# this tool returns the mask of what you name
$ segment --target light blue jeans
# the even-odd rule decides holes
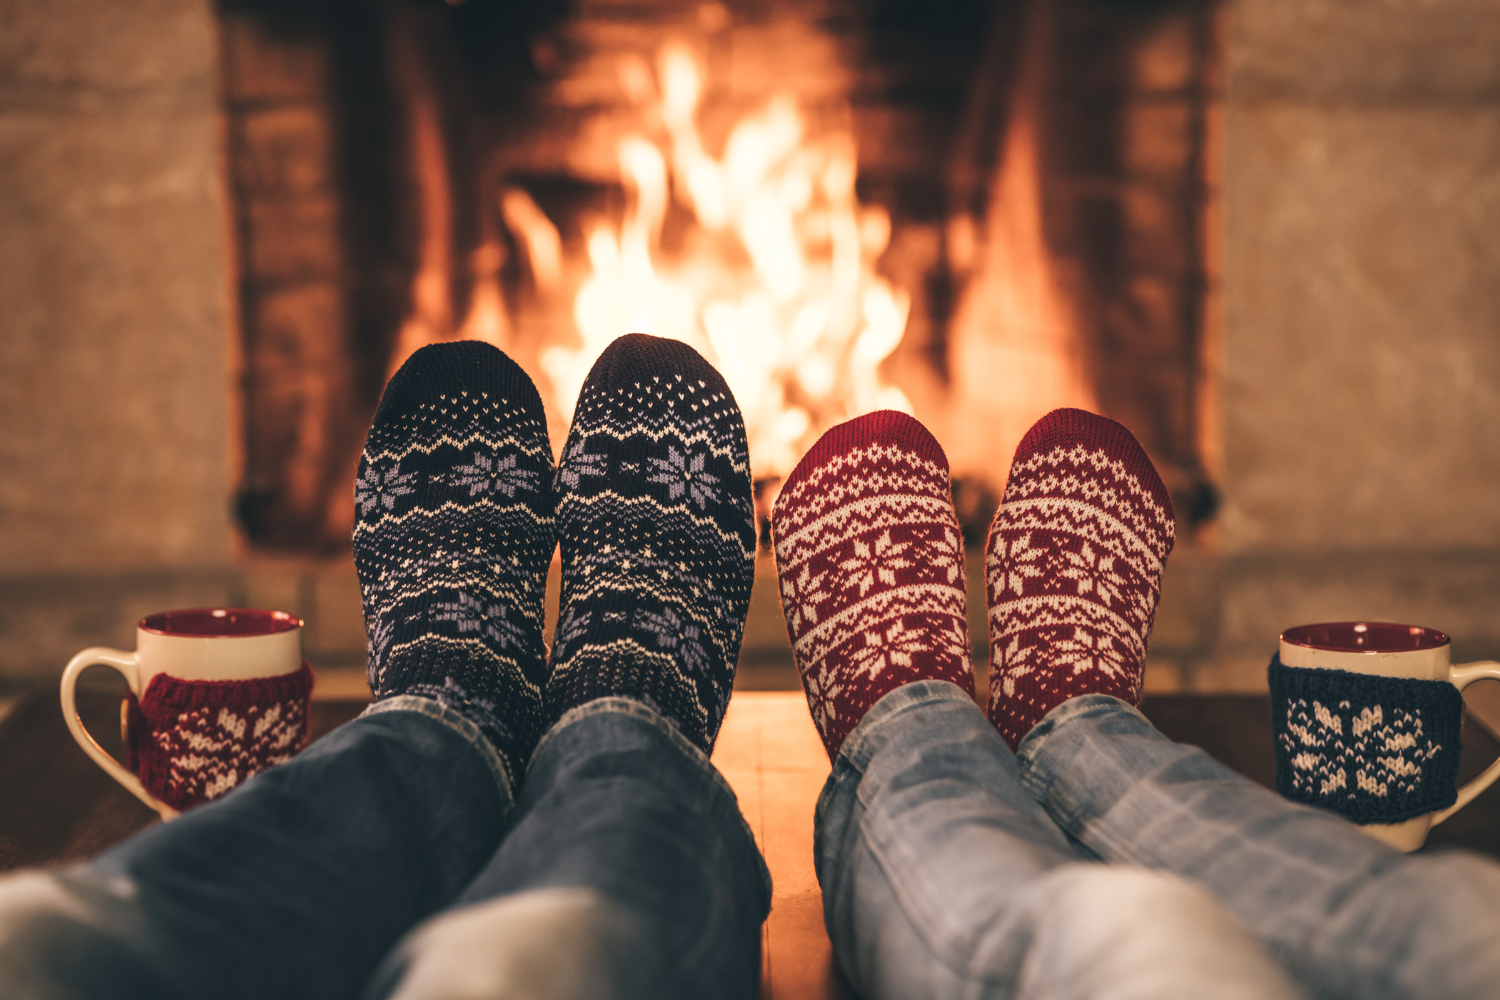
[[[1375,841],[1342,819],[1288,802],[1229,770],[1198,749],[1166,740],[1135,709],[1107,695],[1081,696],[1049,712],[1013,755],[966,693],[946,682],[924,681],[893,690],[877,703],[847,740],[819,800],[815,844],[827,926],[842,968],[866,1000],[964,997],[1113,998],[1234,997],[1475,998],[1500,996],[1500,865],[1465,854],[1404,855]]]
[[[563,998],[754,997],[757,992],[761,924],[769,908],[770,878],[730,789],[706,757],[659,715],[636,701],[597,699],[564,716],[540,742],[518,796],[501,760],[468,720],[433,701],[402,696],[378,704],[286,764],[263,773],[220,800],[138,835],[87,864],[57,871],[21,873],[0,880],[0,994],[11,1000],[266,998]]]

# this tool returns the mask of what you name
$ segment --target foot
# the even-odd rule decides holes
[[[553,722],[570,709],[606,695],[633,698],[658,710],[703,751],[710,753],[729,700],[754,574],[755,526],[746,437],[741,414],[724,380],[696,351],[680,342],[631,333],[614,341],[599,358],[585,382],[556,477],[558,532],[562,563],[560,612],[547,689],[547,718]]]
[[[878,411],[832,428],[813,446],[786,481],[773,508],[772,521],[783,607],[809,706],[831,761],[864,714],[888,691],[915,680],[950,680],[973,696],[973,675],[966,620],[962,540],[953,505],[947,459],[933,436],[917,421],[896,411]]]
[[[415,352],[389,382],[373,422],[359,468],[353,543],[369,639],[368,679],[376,701],[402,694],[432,698],[461,712],[491,740],[518,781],[541,732],[545,652],[542,628],[545,579],[554,545],[551,453],[541,399],[527,375],[499,350],[478,341],[431,345]]]
[[[1012,749],[1049,710],[1070,698],[1089,693],[1111,694],[1133,705],[1139,705],[1147,645],[1160,590],[1161,573],[1175,538],[1174,510],[1166,489],[1139,443],[1125,427],[1109,419],[1077,409],[1056,409],[1036,423],[1018,446],[1004,498],[989,532],[986,561],[991,663],[989,716]]]

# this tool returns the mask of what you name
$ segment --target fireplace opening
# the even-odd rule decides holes
[[[758,503],[766,508],[795,460],[829,425],[878,407],[906,409],[931,427],[950,455],[966,534],[977,541],[1003,488],[1011,451],[1030,422],[1057,405],[1084,406],[1120,419],[1143,441],[1173,492],[1185,534],[1213,523],[1212,386],[1212,151],[1217,117],[1217,8],[1208,0],[870,0],[860,3],[578,2],[553,4],[220,0],[225,133],[237,252],[244,451],[237,515],[252,546],[261,552],[335,553],[348,547],[356,457],[386,377],[418,346],[458,338],[485,339],[512,354],[540,388],[560,447],[582,375],[611,338],[634,329],[687,340],[724,371],[748,420]]]

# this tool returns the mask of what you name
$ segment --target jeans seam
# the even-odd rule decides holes
[[[413,712],[437,721],[456,733],[478,752],[501,792],[506,812],[513,805],[516,795],[516,783],[504,759],[477,726],[457,711],[433,699],[410,695],[397,695],[373,703],[361,713],[362,717],[397,711]]]
[[[528,769],[541,753],[562,731],[591,717],[604,714],[621,714],[645,723],[663,734],[675,749],[684,754],[695,766],[735,807],[728,810],[753,846],[759,869],[768,900],[772,891],[772,881],[758,842],[738,803],[738,798],[733,789],[704,752],[689,740],[663,715],[642,702],[622,696],[606,696],[589,701],[568,711],[541,737],[528,765]]]

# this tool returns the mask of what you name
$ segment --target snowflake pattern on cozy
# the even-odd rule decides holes
[[[831,760],[867,710],[886,692],[917,679],[945,679],[973,693],[973,674],[966,621],[961,538],[953,506],[946,458],[931,434],[909,415],[881,410],[833,428],[807,453],[783,486],[772,513],[781,602],[810,710]]]
[[[1462,699],[1456,688],[1448,682],[1383,677],[1333,670],[1286,667],[1274,656],[1269,671],[1276,745],[1278,790],[1287,798],[1328,809],[1358,823],[1397,823],[1450,805],[1455,801]]]
[[[413,354],[389,383],[369,433],[359,472],[353,547],[364,600],[371,688],[377,700],[403,694],[433,698],[461,712],[479,727],[502,754],[513,778],[519,777],[541,732],[545,657],[542,623],[545,577],[554,546],[551,451],[540,397],[527,376],[505,354],[484,343],[469,341],[428,346]]]
[[[1175,518],[1168,493],[1141,447],[1122,425],[1082,410],[1061,409],[1048,414],[1031,429],[1018,447],[1003,501],[989,532],[986,560],[988,621],[991,649],[990,717],[1012,748],[1053,707],[1080,693],[1106,693],[1138,705],[1147,646],[1160,589],[1161,574],[1175,537]]]
[[[309,730],[308,704],[313,682],[313,674],[305,662],[299,670],[285,676],[235,681],[189,681],[163,674],[154,677],[140,701],[130,698],[127,713],[127,766],[138,774],[144,786],[159,799],[179,811],[218,798],[263,770],[291,759],[306,744]]]
[[[711,750],[730,696],[754,572],[755,524],[745,431],[739,410],[723,378],[696,352],[682,343],[632,333],[614,341],[598,359],[583,388],[556,477],[558,532],[562,564],[560,616],[547,690],[547,718],[557,719],[570,708],[609,694],[629,697],[654,707],[706,753]]]

